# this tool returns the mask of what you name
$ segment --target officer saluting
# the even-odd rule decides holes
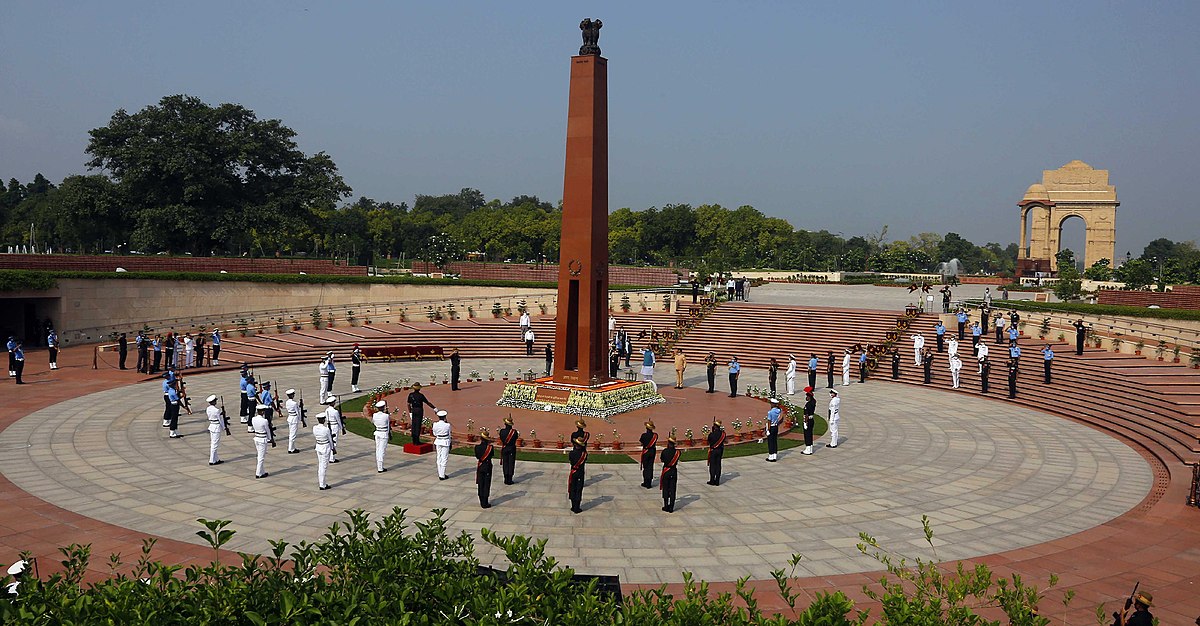
[[[640,438],[641,450],[640,461],[643,479],[642,486],[648,489],[652,487],[652,479],[654,459],[656,454],[656,445],[658,437],[654,431],[655,425],[651,420],[645,423],[645,431]]]
[[[705,360],[708,385],[707,393],[715,393],[715,374],[717,365],[716,360],[715,353],[709,352]]]
[[[359,392],[360,390],[358,385],[361,369],[362,353],[358,343],[354,343],[351,355],[351,374],[352,392]]]
[[[206,408],[206,414],[208,422],[208,430],[210,434],[210,456],[209,465],[217,465],[224,462],[219,459],[218,450],[222,431],[227,429],[226,419],[221,409],[217,406],[218,396],[211,395],[206,398],[208,405]]]
[[[782,419],[782,413],[779,404],[778,398],[771,397],[770,400],[770,409],[767,414],[766,419],[768,426],[767,440],[768,448],[767,462],[777,462],[779,424]]]
[[[590,433],[585,430],[586,422],[582,419],[578,419],[575,423],[577,430],[572,433],[571,438],[572,442],[576,439],[582,439],[585,448],[590,440]]]
[[[499,440],[501,444],[501,463],[505,486],[514,484],[513,476],[515,469],[515,464],[517,448],[516,441],[519,434],[513,427],[513,420],[511,416],[504,418],[504,426],[499,432]],[[488,474],[490,482],[490,461]]]
[[[714,420],[707,442],[709,447],[708,452],[707,462],[709,469],[709,480],[707,484],[713,486],[718,486],[720,481],[721,473],[721,465],[726,437],[720,420]]]
[[[581,505],[582,495],[585,479],[587,454],[586,449],[586,441],[578,437],[573,439],[573,447],[568,456],[571,467],[568,478],[568,493],[571,504],[571,512],[577,514],[582,512]]]
[[[662,510],[669,513],[673,512],[677,493],[678,465],[681,453],[676,447],[676,440],[671,436],[661,455],[663,466],[660,478],[660,487],[664,504]]]
[[[486,428],[480,431],[480,443],[475,446],[474,453],[477,460],[476,478],[477,490],[481,508],[490,508],[489,498],[492,475],[492,459],[494,455],[494,447],[491,441],[490,434]]]

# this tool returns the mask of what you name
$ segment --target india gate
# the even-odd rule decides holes
[[[1085,268],[1102,259],[1115,260],[1115,213],[1118,202],[1114,186],[1109,185],[1109,171],[1095,169],[1083,161],[1074,160],[1055,170],[1044,170],[1042,182],[1031,185],[1018,205],[1021,210],[1021,231],[1017,270],[1019,276],[1033,275],[1037,272],[1057,272],[1056,255],[1061,249],[1062,224],[1071,217],[1079,217],[1085,222],[1086,242],[1083,258]]]

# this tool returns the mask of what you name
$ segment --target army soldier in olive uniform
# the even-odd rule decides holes
[[[477,490],[481,508],[490,508],[489,498],[492,475],[492,459],[494,455],[494,447],[491,441],[490,432],[483,428],[480,432],[480,443],[475,446],[474,453],[477,460],[476,478]],[[505,484],[512,484],[507,480]]]
[[[725,442],[727,437],[720,420],[714,420],[710,433],[707,439],[708,447],[708,455],[707,462],[709,469],[709,480],[707,484],[714,486],[720,485],[721,470],[721,466]]]
[[[581,506],[582,494],[585,480],[587,455],[586,448],[586,441],[581,438],[573,438],[573,450],[567,455],[571,466],[568,478],[568,494],[571,504],[571,511],[577,514],[582,512]]]
[[[505,486],[514,484],[513,476],[515,469],[515,463],[517,451],[517,446],[516,441],[519,434],[513,427],[513,418],[511,416],[504,418],[504,427],[499,432],[499,439],[501,446],[501,463]],[[490,460],[489,462],[488,476],[490,484]]]
[[[661,457],[663,468],[660,477],[660,488],[664,504],[662,510],[669,513],[673,512],[675,504],[677,491],[678,465],[681,453],[675,446],[676,442],[674,438],[668,438],[667,446],[663,451]],[[653,458],[649,463],[652,464]]]
[[[658,437],[654,430],[655,426],[653,422],[647,421],[645,424],[646,431],[640,437],[641,450],[640,461],[643,479],[642,486],[648,489],[652,487],[652,479],[654,459],[656,454],[656,445]]]

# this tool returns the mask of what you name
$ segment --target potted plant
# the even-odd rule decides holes
[[[695,444],[693,430],[689,428],[685,430],[684,437],[686,446],[694,446]],[[674,432],[674,427],[672,430],[672,435]]]
[[[286,331],[286,326],[284,322],[284,317],[276,318],[276,325],[277,333],[282,334]]]
[[[1039,325],[1039,339],[1044,340],[1050,331],[1051,317],[1044,317]]]
[[[620,436],[619,432],[614,429],[612,432],[613,438],[613,442],[612,446],[614,450],[620,450],[622,446],[621,445]]]
[[[431,386],[435,386],[436,384],[436,377],[435,373],[430,375],[430,380],[429,385]]]
[[[291,325],[293,331],[298,331],[302,329],[301,323],[296,320],[294,316],[291,316]]]
[[[1172,349],[1173,359],[1173,363],[1180,363],[1180,354],[1181,350],[1180,346],[1176,343]]]
[[[334,316],[331,310],[327,314],[327,325],[329,328],[333,328],[335,324],[334,323]]]
[[[557,449],[565,449],[565,434],[559,433],[557,440]]]
[[[449,384],[449,374],[447,373],[443,373],[443,379],[442,384]]]
[[[475,370],[471,370],[468,374],[468,381],[477,380],[482,380],[479,371]]]
[[[1123,343],[1123,333],[1117,332],[1111,340],[1113,352],[1120,352],[1120,348]]]
[[[1141,355],[1143,349],[1145,345],[1144,339],[1139,338],[1139,339],[1134,345],[1134,355]]]
[[[1193,369],[1200,369],[1200,348],[1193,348],[1190,354],[1190,363]]]
[[[497,318],[501,317],[501,314],[503,310],[501,303],[497,301],[493,305],[491,310],[494,317]]]
[[[630,311],[631,307],[629,296],[626,294],[621,297],[621,302],[620,307],[623,312],[627,313]]]
[[[467,438],[468,442],[476,442],[476,436],[473,431],[474,429],[474,419],[468,419],[466,424]]]
[[[735,432],[735,441],[741,441],[743,437],[741,432],[743,424],[740,420],[734,419],[731,424]]]
[[[314,329],[319,329],[321,325],[322,321],[322,316],[318,307],[314,307],[310,315],[312,325]]]
[[[594,439],[593,446],[593,450],[601,450],[604,437],[602,434],[597,434]]]
[[[447,315],[448,319],[452,320],[456,320],[456,312],[454,303],[449,303],[446,305],[447,311]]]
[[[532,429],[529,432],[529,436],[532,441],[533,448],[542,448],[542,443],[537,437],[536,430]]]
[[[494,370],[489,370],[488,378],[490,382],[495,380]]]
[[[544,315],[547,313],[548,308],[546,304],[544,303],[540,303],[539,301],[538,305],[541,314]]]
[[[1025,328],[1027,323],[1024,319],[1018,322],[1018,329],[1021,336],[1025,336]]]
[[[525,439],[522,437],[518,436],[517,438],[516,445],[519,447],[524,447],[525,445]],[[499,429],[496,431],[499,432]]]
[[[468,314],[468,318],[474,318],[475,316],[475,310],[473,306],[472,305],[468,305],[467,310]]]
[[[352,327],[355,326],[355,322],[357,321],[357,317],[355,315],[353,310],[347,310],[346,318],[348,325]]]
[[[1167,343],[1164,339],[1160,339],[1155,349],[1155,354],[1158,361],[1163,361],[1164,357],[1167,347]]]
[[[669,312],[671,307],[671,294],[664,294],[662,298],[662,307],[664,312]]]
[[[508,371],[504,371],[501,379],[507,381],[509,377],[509,373]]]

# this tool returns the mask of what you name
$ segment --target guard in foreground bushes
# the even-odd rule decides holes
[[[481,508],[490,508],[489,498],[492,475],[492,459],[494,455],[494,449],[489,431],[481,428],[480,435],[480,443],[475,446],[474,451],[475,458],[477,459],[476,480],[478,496]]]
[[[573,448],[568,457],[571,466],[568,478],[568,493],[571,504],[571,512],[577,514],[582,512],[581,503],[586,471],[586,462],[587,458],[586,443],[583,438],[577,437],[572,440]]]
[[[660,488],[664,504],[662,510],[669,513],[673,512],[677,493],[678,465],[681,453],[676,447],[676,438],[669,437],[666,448],[662,451],[661,459],[663,466],[660,478]],[[652,465],[652,460],[647,465]]]

